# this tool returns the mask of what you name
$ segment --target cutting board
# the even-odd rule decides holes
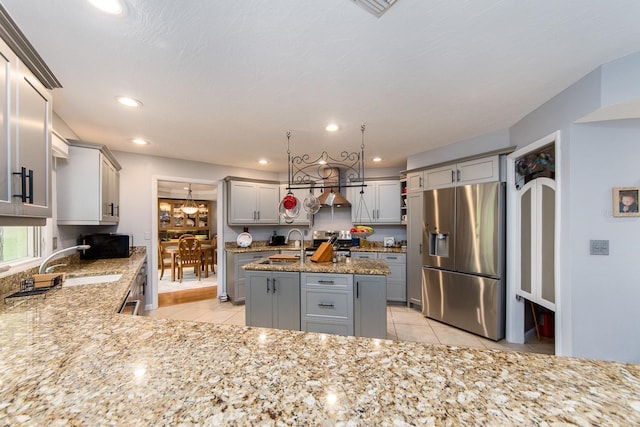
[[[327,242],[323,242],[319,247],[314,253],[310,259],[313,262],[331,262],[333,259],[333,246]]]

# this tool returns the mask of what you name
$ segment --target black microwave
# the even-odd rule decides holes
[[[92,246],[88,249],[81,251],[80,256],[81,259],[90,259],[125,258],[130,256],[131,252],[130,243],[130,236],[125,234],[105,233],[97,233],[78,237],[78,244],[86,244]]]

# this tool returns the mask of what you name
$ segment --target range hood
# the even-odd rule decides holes
[[[340,193],[340,169],[333,167],[327,167],[322,170],[323,186],[324,186],[323,193],[318,198],[319,203],[323,206],[346,207],[351,207],[351,203]]]

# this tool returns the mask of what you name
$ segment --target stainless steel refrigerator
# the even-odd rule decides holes
[[[504,183],[495,182],[424,191],[424,197],[423,262],[422,290],[423,294],[422,314],[428,317],[494,340],[504,339],[505,321],[505,188]]]

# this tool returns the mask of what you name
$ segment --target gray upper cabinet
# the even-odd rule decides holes
[[[352,204],[352,222],[355,224],[401,224],[401,184],[399,180],[392,180],[367,181],[362,194],[360,194],[361,187],[350,187],[349,197]]]
[[[280,188],[279,184],[273,183],[245,181],[228,179],[228,225],[249,225],[253,224],[276,225],[279,223],[279,216],[278,212]]]
[[[119,199],[119,172],[121,167],[106,146],[71,140],[69,150],[69,159],[59,159],[57,166],[58,225],[114,225],[118,223],[120,210]]]
[[[17,218],[21,217],[43,219],[51,216],[51,139],[52,97],[48,90],[33,75],[4,42],[0,41],[0,148],[2,152],[0,159],[0,215]],[[4,217],[3,224],[9,220]],[[14,223],[27,224],[23,221]]]
[[[499,156],[495,155],[444,166],[424,171],[425,190],[488,182],[500,181],[500,165]]]
[[[409,193],[416,192],[420,192],[424,191],[424,174],[422,170],[417,172],[412,172],[407,174],[407,192]]]

